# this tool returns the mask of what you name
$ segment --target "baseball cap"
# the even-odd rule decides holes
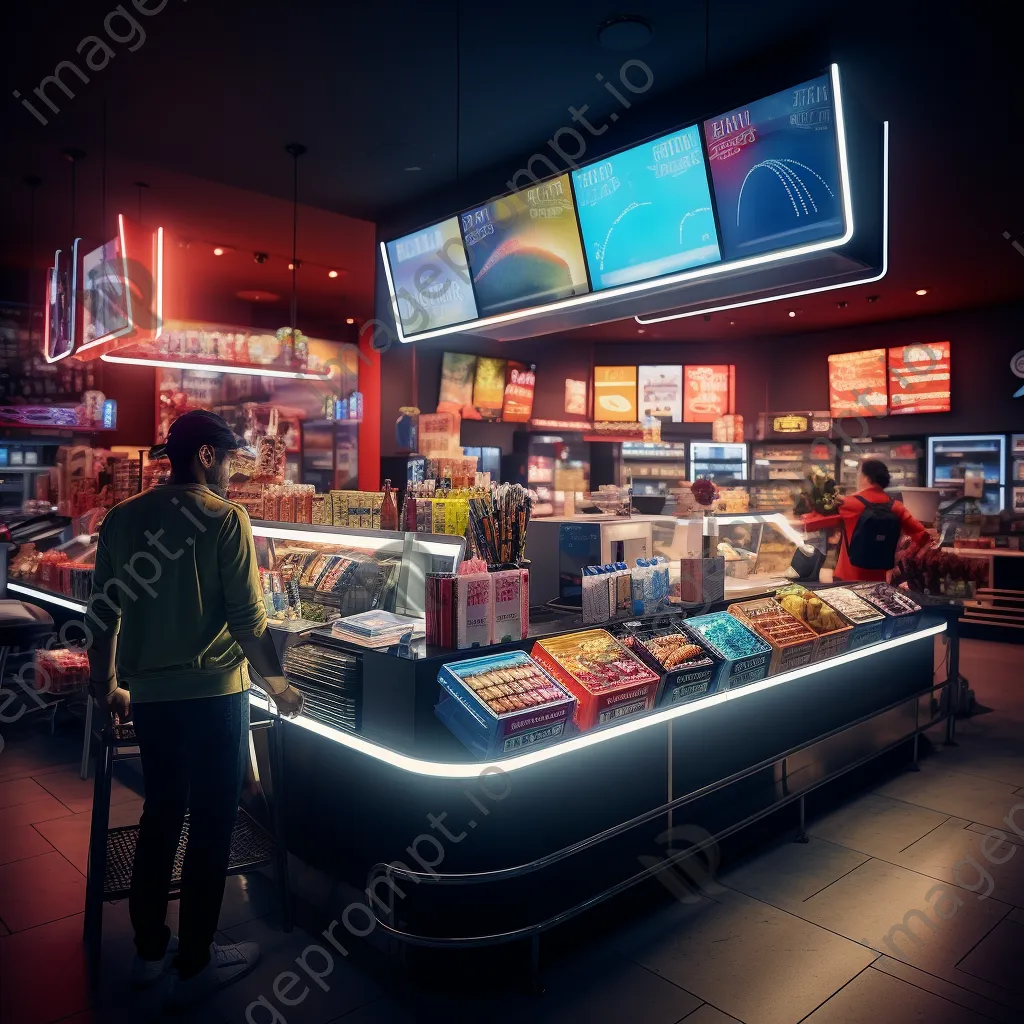
[[[191,456],[203,445],[209,445],[219,451],[232,451],[243,450],[254,458],[255,452],[244,439],[233,432],[223,418],[208,410],[191,410],[175,420],[169,429],[166,442],[150,449],[150,458],[161,458],[176,454]]]

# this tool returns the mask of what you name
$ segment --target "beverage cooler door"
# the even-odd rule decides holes
[[[983,497],[977,502],[983,514],[996,515],[1005,507],[1005,468],[1006,460],[1004,435],[971,435],[967,436],[933,437],[928,439],[928,486],[940,489],[942,502],[964,496],[965,478],[972,475],[971,471],[984,473]]]
[[[707,442],[691,442],[690,451],[690,474],[692,481],[702,477],[712,480],[718,485],[729,484],[747,479],[747,448],[745,444],[735,444]]]

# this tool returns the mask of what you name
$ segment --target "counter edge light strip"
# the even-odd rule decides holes
[[[639,325],[653,325],[706,314],[729,311],[756,305],[787,300],[825,292],[861,286],[878,282],[887,276],[889,248],[889,121],[883,121],[883,207],[882,262],[880,272],[862,278],[780,294],[688,311],[645,318],[639,315],[633,317]]]
[[[681,283],[781,261],[843,246],[854,237],[854,224],[845,133],[845,123],[838,64],[830,65],[837,125],[837,136],[846,230],[843,235],[830,239],[738,260],[719,263],[667,276],[596,291],[546,304],[417,333],[407,338],[404,332],[387,254],[387,242],[380,242],[380,251],[398,337],[402,344],[435,338],[468,333],[558,311],[592,304],[603,299],[616,299],[635,294],[642,294]]]
[[[127,357],[105,353],[99,357],[104,362],[154,367],[237,374],[251,376],[261,376],[286,379],[329,381],[334,375],[334,368],[327,374],[322,374],[299,371],[291,371],[269,367],[234,366],[227,364],[179,361],[157,358]]]
[[[487,773],[506,773],[558,757],[634,732],[661,724],[757,692],[818,673],[863,657],[869,657],[946,631],[947,623],[941,622],[904,636],[840,655],[827,661],[810,665],[682,705],[649,714],[619,725],[587,733],[539,750],[496,761],[469,763],[432,762],[400,753],[356,735],[333,728],[303,715],[289,721],[293,724],[412,774],[446,779],[472,779]],[[269,702],[251,694],[250,701],[254,706],[272,713]]]
[[[47,591],[18,583],[8,582],[7,590],[22,594],[28,597],[60,606],[85,615],[87,609],[87,604],[62,595],[57,595]]]

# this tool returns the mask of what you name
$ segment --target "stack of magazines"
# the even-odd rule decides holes
[[[378,610],[374,610],[335,620],[332,627],[332,634],[335,638],[347,641],[361,646],[373,648],[385,648],[397,644],[405,634],[411,633],[414,639],[425,634],[425,620]]]

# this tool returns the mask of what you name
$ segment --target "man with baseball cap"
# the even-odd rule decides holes
[[[166,454],[172,464],[172,482],[135,496],[109,510],[100,530],[89,615],[98,625],[89,651],[92,694],[113,715],[133,718],[142,761],[146,797],[133,867],[129,906],[136,944],[132,981],[141,988],[157,981],[174,961],[169,999],[186,1006],[250,971],[259,958],[259,947],[250,941],[222,947],[213,943],[223,896],[230,843],[248,755],[248,661],[282,714],[291,717],[301,711],[302,696],[286,682],[267,622],[253,536],[246,510],[225,499],[231,454],[246,445],[218,415],[194,410],[175,421],[157,455]],[[182,870],[179,936],[176,940],[165,923],[172,868],[186,810],[189,814],[189,837]]]

